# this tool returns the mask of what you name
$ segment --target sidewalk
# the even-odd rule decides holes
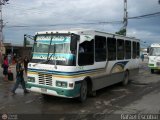
[[[13,64],[9,66],[8,71],[10,70],[13,74],[14,78],[13,82],[14,81],[16,80],[16,64],[13,65]],[[3,81],[3,69],[4,68],[0,67],[0,79],[1,77]],[[26,82],[27,77],[24,72],[24,79]]]

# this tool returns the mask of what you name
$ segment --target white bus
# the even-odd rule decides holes
[[[26,86],[28,90],[41,93],[45,95],[50,95],[62,97],[73,98],[78,97],[81,102],[85,101],[88,95],[96,95],[96,90],[112,85],[121,81],[125,86],[128,82],[129,78],[135,75],[139,72],[139,61],[140,45],[139,40],[134,38],[128,37],[92,30],[80,29],[74,30],[50,31],[41,32],[37,32],[35,36],[35,42],[33,47],[32,58],[28,66],[28,77]]]
[[[153,73],[154,73],[155,70],[159,70],[160,68],[160,43],[154,43],[153,45],[152,43],[149,49],[149,54],[148,58],[149,58],[148,66],[150,69],[152,74]]]

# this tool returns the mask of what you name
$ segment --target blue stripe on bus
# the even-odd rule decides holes
[[[28,68],[28,71],[31,72],[44,72],[50,74],[63,75],[71,76],[72,75],[76,75],[88,73],[95,72],[100,70],[104,70],[106,68],[102,68],[87,70],[81,71],[69,72],[55,71],[50,70],[46,70],[38,69]],[[113,65],[113,66],[117,64],[123,64],[124,66],[130,61],[120,61],[122,62],[118,62]]]
[[[94,72],[100,70],[105,69],[103,68],[95,69],[82,71],[70,72],[54,71],[48,70],[34,69],[28,68],[28,71],[31,72],[44,72],[50,74],[63,75],[71,76],[72,75],[77,75],[81,74]]]

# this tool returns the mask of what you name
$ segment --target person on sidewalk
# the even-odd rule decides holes
[[[3,70],[4,80],[7,81],[8,79],[8,68],[9,66],[7,56],[4,57],[3,66]]]
[[[10,53],[6,56],[8,57],[8,62],[10,66],[12,62],[12,57]]]
[[[143,63],[144,60],[144,54],[141,54],[141,59]]]
[[[14,95],[17,88],[18,88],[18,87],[20,83],[24,91],[24,93],[29,93],[26,88],[25,85],[24,76],[23,78],[23,73],[24,69],[22,64],[23,60],[20,58],[19,58],[17,63],[16,66],[16,82],[11,92],[12,92],[12,95]]]

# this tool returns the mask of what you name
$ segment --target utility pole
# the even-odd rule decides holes
[[[124,12],[123,25],[122,29],[125,30],[125,35],[124,33],[125,37],[127,32],[128,18],[127,5],[127,0],[124,0]]]
[[[2,5],[8,4],[8,1],[10,0],[0,0],[0,59],[2,62],[2,51],[3,37],[3,28],[4,26],[2,16]]]
[[[122,28],[117,32],[115,33],[118,34],[126,36],[127,31],[128,19],[127,5],[127,0],[124,0],[124,11],[123,24]]]

